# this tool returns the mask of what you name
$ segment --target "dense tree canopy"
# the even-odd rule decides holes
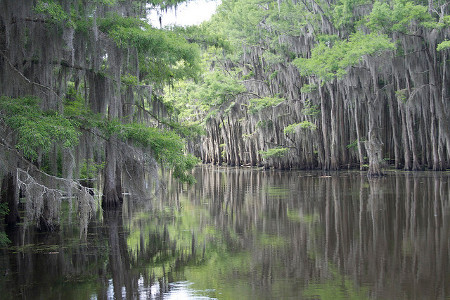
[[[369,175],[380,175],[385,164],[408,170],[430,169],[441,170],[450,167],[450,134],[448,121],[450,92],[448,88],[449,76],[449,63],[450,7],[447,1],[426,1],[404,0],[376,1],[371,0],[299,1],[229,0],[222,3],[218,12],[209,23],[202,25],[212,32],[226,36],[233,49],[232,53],[216,52],[207,67],[208,71],[225,74],[229,71],[236,84],[244,85],[246,90],[230,95],[230,99],[219,103],[208,101],[216,112],[206,121],[206,135],[198,151],[205,162],[258,165],[281,168],[318,168],[329,170],[358,166],[362,169],[369,168]],[[174,95],[186,94],[185,98],[195,98],[194,103],[202,103],[202,99],[209,99],[198,93],[205,86],[214,86],[204,79],[194,87],[175,89]],[[210,106],[203,108],[211,113]],[[185,82],[178,86],[191,85]],[[170,99],[179,99],[171,94]]]
[[[2,167],[0,178],[13,178],[3,183],[2,190],[7,190],[11,184],[14,188],[9,210],[16,205],[20,193],[27,196],[27,218],[42,228],[52,228],[57,222],[62,199],[76,197],[80,215],[86,216],[95,209],[92,194],[103,194],[102,206],[106,208],[119,206],[124,191],[149,194],[158,184],[158,167],[169,169],[175,177],[187,182],[194,181],[190,171],[197,162],[197,158],[185,152],[184,128],[171,120],[167,109],[161,101],[164,86],[178,80],[199,76],[201,58],[198,45],[188,42],[181,33],[153,28],[146,20],[148,9],[174,7],[179,1],[123,1],[107,0],[85,1],[30,0],[26,1],[2,1],[0,5],[0,114],[1,125],[0,160]]]
[[[212,20],[199,26],[156,29],[145,20],[149,9],[174,7],[181,1],[59,0],[2,1],[0,5],[0,152],[2,192],[11,188],[12,197],[1,196],[12,212],[20,193],[33,200],[27,202],[28,219],[50,228],[56,224],[61,200],[76,197],[80,215],[86,216],[95,209],[92,194],[102,194],[104,208],[120,206],[123,191],[146,195],[159,186],[159,175],[167,170],[183,181],[192,182],[190,171],[200,158],[207,163],[329,170],[356,167],[369,170],[369,175],[380,175],[387,164],[408,170],[432,169],[443,170],[450,167],[449,81],[450,21],[448,1],[398,0],[224,0]]]

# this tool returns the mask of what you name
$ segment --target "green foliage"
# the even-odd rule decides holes
[[[352,279],[340,274],[336,267],[329,263],[329,279],[323,282],[309,284],[307,288],[303,291],[302,296],[306,299],[334,299],[339,300],[343,299],[350,300],[355,300],[370,299],[369,295],[370,295],[368,287],[357,287]]]
[[[198,91],[199,86],[195,82],[191,80],[180,80],[173,84],[172,88],[166,87],[165,92],[164,103],[169,106],[173,107],[175,116],[177,114],[179,121],[186,121],[190,122],[195,121],[195,116],[200,114],[204,114],[208,111],[209,107],[208,103],[204,103],[198,99],[196,95]]]
[[[74,124],[80,127],[89,128],[94,126],[93,122],[99,117],[93,115],[93,114],[87,106],[84,98],[74,87],[73,83],[69,82],[64,101],[64,116],[74,122]]]
[[[188,124],[196,123],[199,126],[202,119],[203,121],[213,114],[215,110],[226,104],[229,108],[229,101],[232,101],[238,94],[242,93],[246,90],[244,86],[238,78],[238,71],[226,71],[216,63],[213,58],[217,50],[216,48],[212,47],[203,55],[202,74],[197,81],[189,80],[182,80],[175,82],[171,88],[166,88],[164,101],[167,104],[174,107],[179,120]],[[211,65],[215,65],[214,69],[209,68]]]
[[[125,140],[130,140],[139,145],[145,147],[149,147],[154,150],[158,159],[163,158],[161,154],[165,151],[174,152],[182,152],[184,147],[181,138],[172,131],[167,131],[152,127],[149,127],[144,124],[137,123],[125,124],[121,124],[118,122],[109,122],[114,124],[108,128],[118,129],[119,136]]]
[[[257,8],[257,0],[251,0],[249,1],[224,1],[222,6],[219,9],[217,15],[213,16],[210,26],[214,28],[213,31],[219,32],[236,40],[243,40],[251,44],[255,44],[260,41],[264,32],[255,30],[258,26],[261,20],[266,13],[262,10]]]
[[[139,84],[139,80],[136,76],[129,74],[125,74],[121,76],[121,81],[123,85],[128,86],[137,86]]]
[[[274,53],[270,51],[265,51],[263,54],[264,61],[268,64],[271,65],[279,64],[285,62],[285,58],[282,54]],[[272,77],[271,79],[273,79]]]
[[[316,116],[320,113],[320,109],[319,105],[316,105],[312,104],[310,100],[306,100],[304,104],[304,107],[301,112],[302,112],[303,115],[310,116]]]
[[[200,25],[198,26],[176,27],[172,29],[175,33],[182,35],[187,41],[191,43],[195,43],[201,45],[206,48],[209,47],[213,47],[222,49],[228,52],[230,52],[232,48],[230,43],[227,38],[219,33],[210,30],[204,25]]]
[[[306,120],[299,123],[295,123],[288,126],[284,128],[284,133],[287,134],[291,134],[295,133],[297,128],[313,131],[317,129],[317,126],[314,124]]]
[[[261,246],[261,247],[265,247],[269,246],[272,248],[282,248],[282,247],[287,245],[289,240],[285,237],[281,237],[283,236],[268,234],[262,233],[260,234],[259,234],[257,238],[258,242]]]
[[[184,156],[179,156],[177,160],[169,163],[172,165],[173,169],[173,176],[181,181],[186,183],[191,184],[195,183],[196,181],[194,177],[190,172],[195,166],[199,164],[200,160],[192,154],[188,154]]]
[[[80,179],[92,179],[96,177],[99,171],[103,169],[105,165],[105,162],[100,163],[96,163],[94,160],[90,159],[88,160],[84,160],[81,166],[80,171]]]
[[[366,34],[359,31],[350,36],[348,41],[336,41],[332,46],[327,43],[319,43],[311,52],[311,57],[306,59],[304,58],[298,58],[293,62],[299,69],[302,75],[315,75],[325,81],[329,81],[335,78],[340,78],[346,74],[346,69],[359,63],[364,55],[373,55],[382,53],[387,50],[394,50],[394,45],[386,35],[374,33]]]
[[[372,12],[367,17],[367,21],[366,26],[370,29],[374,31],[389,33],[392,32],[407,32],[410,25],[414,22],[419,23],[431,20],[431,17],[426,6],[416,5],[411,1],[405,0],[394,0],[389,3],[379,1],[375,1],[373,5]]]
[[[93,1],[99,3],[97,4],[102,4],[110,7],[114,6],[118,1],[120,2],[121,0],[95,0]]]
[[[244,43],[250,46],[264,44],[274,50],[286,57],[289,52],[288,44],[280,41],[279,36],[288,35],[296,36],[301,34],[306,24],[306,16],[310,13],[304,10],[303,5],[289,1],[278,2],[274,1],[244,0],[223,1],[224,5],[221,6],[217,15],[213,17],[212,26],[226,33],[235,44],[240,44]]]
[[[254,114],[260,111],[265,108],[275,106],[285,101],[285,99],[284,98],[274,97],[265,97],[261,98],[254,98],[249,100],[250,103],[249,108],[250,113]]]
[[[271,73],[269,77],[270,80],[273,80],[278,75],[278,71],[275,71]]]
[[[445,50],[450,49],[450,40],[445,40],[447,41],[444,41],[438,44],[436,49],[437,51],[441,51]]]
[[[179,179],[184,182],[193,183],[195,181],[192,175],[188,172],[199,163],[199,159],[189,154],[184,154],[184,147],[185,145],[183,139],[173,131],[167,130],[162,130],[157,128],[149,127],[144,124],[133,123],[121,125],[115,122],[112,122],[113,124],[107,128],[112,131],[118,130],[118,136],[125,141],[130,141],[142,147],[150,147],[156,159],[173,169],[173,173],[174,177]]]
[[[139,147],[150,148],[155,158],[174,170],[174,177],[186,182],[192,183],[194,180],[189,171],[198,163],[198,159],[190,155],[184,155],[184,141],[178,134],[186,136],[193,136],[202,132],[198,124],[194,123],[185,125],[174,122],[164,122],[174,130],[163,130],[145,125],[140,123],[133,123],[123,124],[119,120],[115,119],[110,120],[97,115],[92,114],[89,110],[83,106],[84,99],[80,97],[75,97],[75,100],[71,100],[74,94],[72,90],[67,98],[65,107],[66,115],[71,120],[76,120],[76,124],[86,129],[99,129],[105,139],[116,136],[124,141],[133,143]],[[104,165],[91,162],[85,162],[81,167],[81,174],[82,178],[92,178]]]
[[[310,214],[306,214],[293,210],[288,209],[287,214],[288,219],[292,222],[296,223],[300,223],[307,224],[311,225],[320,221],[320,215],[317,213]]]
[[[336,27],[353,26],[360,19],[354,14],[354,10],[356,7],[366,5],[371,3],[371,0],[339,0],[337,4],[334,6],[332,16],[333,14],[333,22]]]
[[[225,148],[226,148],[226,144],[220,144],[219,147],[220,148],[222,149],[221,154],[221,156],[224,160],[226,157],[226,153],[227,155]]]
[[[407,94],[407,89],[403,89],[395,91],[395,94],[397,98],[397,100],[403,102],[401,103],[406,103],[408,99]]]
[[[179,179],[184,182],[193,183],[195,180],[189,171],[198,164],[199,160],[192,155],[184,153],[185,143],[183,139],[173,130],[167,130],[151,127],[141,123],[133,123],[123,124],[117,120],[112,120],[102,119],[97,121],[97,126],[101,131],[106,139],[114,135],[123,141],[132,143],[136,146],[151,149],[153,157],[164,165],[172,169],[174,177]],[[102,164],[93,166],[97,169],[103,167]],[[86,169],[86,173],[89,174],[90,170]]]
[[[17,135],[17,139],[16,148],[23,152],[24,156],[30,159],[36,159],[38,156],[38,152],[46,153],[50,150],[52,145],[56,143],[70,149],[77,144],[80,133],[73,121],[68,119],[56,112],[50,111],[42,111],[39,106],[40,100],[30,97],[13,99],[8,97],[0,97],[0,114],[4,121],[8,126],[16,131]]]
[[[149,5],[151,7],[158,7],[162,10],[173,7],[175,7],[179,4],[187,1],[185,0],[139,0],[142,2]],[[121,1],[127,1],[125,0],[118,0]]]
[[[326,34],[317,34],[317,41],[323,43],[331,44],[331,45],[340,40],[340,38],[338,35],[332,34],[334,35]]]
[[[449,27],[450,25],[450,15],[445,15],[441,20],[441,18],[437,21],[435,20],[423,21],[419,24],[429,29],[434,29],[441,30]]]
[[[273,128],[273,121],[269,119],[269,120],[258,121],[256,125],[256,128],[266,128],[270,129]]]
[[[10,241],[5,232],[0,232],[0,247],[8,245],[10,242]]]
[[[103,136],[106,140],[110,139],[113,135],[118,135],[121,131],[122,123],[118,121],[120,120],[115,119],[111,120],[104,118],[100,118],[98,119],[94,121],[96,122],[91,123],[94,127],[98,128],[103,135]]]
[[[296,130],[297,126],[299,126],[299,123],[294,123],[296,124],[292,124],[284,128],[284,134],[294,134]]]
[[[162,82],[166,81],[170,82],[174,79],[179,79],[189,77],[195,77],[199,71],[200,55],[198,45],[188,43],[184,37],[174,32],[156,29],[152,27],[144,21],[140,19],[115,15],[97,20],[98,24],[100,30],[108,34],[117,45],[122,48],[128,48],[133,45],[138,51],[141,77],[140,80],[147,79],[148,83],[158,81]]]
[[[267,50],[263,55],[265,60],[270,64],[275,63],[280,63],[291,60],[296,54],[292,50],[288,41],[279,38],[285,36],[298,36],[304,33],[310,18],[317,18],[312,13],[305,9],[304,4],[291,1],[271,1],[249,0],[224,0],[211,20],[207,25],[210,31],[219,33],[228,38],[234,49],[234,55],[228,57],[234,61],[238,61],[242,56],[246,50],[241,46],[245,45],[248,46],[263,45]]]
[[[63,9],[60,4],[57,3],[51,0],[38,0],[34,9],[36,13],[45,15],[48,20],[55,23],[64,21],[69,20],[69,16],[68,15]]]
[[[168,125],[178,134],[183,137],[187,138],[191,138],[199,136],[203,134],[204,134],[204,129],[202,125],[201,124],[201,120],[196,120],[198,121],[192,121],[176,122],[170,121],[172,122],[168,122]]]
[[[80,133],[77,126],[82,125],[87,129],[96,127],[101,130],[105,138],[116,135],[125,141],[130,141],[141,147],[149,147],[157,159],[172,168],[176,177],[183,181],[193,183],[193,178],[189,171],[198,163],[198,159],[190,155],[184,155],[184,140],[173,131],[159,129],[136,123],[128,124],[123,124],[117,120],[102,119],[97,116],[89,115],[82,105],[84,101],[74,90],[69,89],[65,107],[67,115],[63,115],[50,111],[44,112],[39,107],[39,100],[35,98],[22,98],[14,99],[6,97],[0,97],[0,115],[6,124],[17,132],[17,139],[16,148],[24,153],[28,159],[37,159],[39,151],[44,154],[49,152],[54,143],[69,148],[77,145]],[[85,162],[81,167],[82,178],[92,178],[97,171],[102,168],[104,164],[95,164],[91,162]],[[85,117],[90,119],[86,122],[81,122]]]
[[[286,155],[289,151],[289,149],[288,148],[278,147],[277,148],[273,148],[269,149],[266,151],[260,150],[259,153],[262,157],[263,159],[276,158],[280,158]]]
[[[253,75],[255,75],[253,71],[250,71],[248,74],[244,75],[241,76],[242,80],[247,80],[253,77],[255,76]]]
[[[301,90],[301,93],[310,93],[314,91],[315,90],[317,90],[318,86],[315,84],[306,84],[302,86],[300,90]]]
[[[354,140],[354,141],[347,145],[346,146],[347,149],[353,149],[357,148],[358,144],[358,140]]]
[[[138,18],[128,17],[124,17],[117,14],[111,14],[106,17],[98,19],[97,22],[98,27],[102,32],[109,33],[116,31],[114,30],[129,29],[138,29],[142,27],[141,32],[151,27],[144,21]]]
[[[197,97],[204,102],[208,103],[213,106],[222,104],[233,98],[238,94],[244,92],[245,90],[244,86],[238,81],[235,74],[228,74],[221,70],[214,70],[204,74],[203,77],[204,83],[199,87]]]

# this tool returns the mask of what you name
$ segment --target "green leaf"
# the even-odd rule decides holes
[[[263,159],[276,158],[280,158],[286,155],[289,151],[289,149],[288,148],[278,147],[277,148],[273,148],[269,149],[266,151],[260,150],[259,153],[262,157]]]
[[[55,143],[67,148],[71,148],[78,144],[78,140],[80,133],[75,123],[57,112],[47,111],[42,111],[39,106],[40,99],[30,97],[22,98],[18,98],[0,97],[0,114],[9,127],[17,132],[17,138],[16,148],[24,153],[25,156],[30,159],[37,159],[38,152],[47,153]]]
[[[299,123],[295,123],[285,127],[284,129],[284,133],[287,134],[291,134],[295,133],[297,128],[301,128],[301,129],[313,131],[317,129],[317,127],[315,124],[308,121],[303,121]]]
[[[436,50],[438,51],[442,51],[448,49],[450,49],[450,40],[445,40],[447,41],[444,41],[438,44]]]
[[[272,107],[277,105],[285,101],[285,99],[284,98],[274,97],[265,97],[261,98],[254,98],[249,100],[250,104],[249,107],[249,111],[253,114],[254,114],[263,109],[268,107]]]
[[[348,41],[342,40],[337,41],[332,45],[326,42],[322,42],[312,49],[310,58],[298,58],[292,62],[296,65],[302,75],[315,75],[325,81],[329,81],[335,78],[340,78],[345,75],[348,67],[357,65],[365,55],[373,55],[380,54],[388,50],[394,50],[394,45],[386,35],[375,33],[366,34],[359,31],[350,36]]]

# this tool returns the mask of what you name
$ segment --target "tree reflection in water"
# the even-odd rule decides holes
[[[297,299],[441,299],[450,297],[449,235],[450,199],[450,175],[446,173],[391,173],[386,177],[370,180],[361,172],[344,172],[325,174],[321,172],[269,171],[204,166],[196,170],[197,185],[190,187],[168,182],[167,190],[151,200],[126,202],[122,210],[106,212],[101,218],[91,221],[86,241],[79,241],[76,227],[65,224],[58,233],[46,234],[20,229],[11,238],[15,246],[1,250],[0,262],[1,270],[9,270],[0,280],[0,288],[8,298],[39,298],[90,299],[157,299],[170,297],[236,299],[278,299],[291,297]]]

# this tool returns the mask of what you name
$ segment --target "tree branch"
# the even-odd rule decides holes
[[[37,18],[26,17],[26,18],[19,19],[21,21],[34,22],[43,23],[47,23],[49,22],[45,19]],[[10,24],[14,24],[18,22],[18,19],[19,18],[13,18],[10,23]]]
[[[27,168],[32,170],[54,180],[63,181],[72,185],[73,184],[77,186],[79,190],[83,190],[87,192],[87,193],[92,192],[95,190],[92,188],[88,188],[83,186],[78,182],[77,181],[51,175],[45,172],[40,169],[30,161],[23,156],[19,151],[11,146],[7,141],[2,138],[0,138],[0,146],[1,146],[10,152],[14,154],[29,167]],[[25,173],[31,176],[28,171],[26,171],[18,167],[16,171]],[[40,184],[38,184],[46,189],[51,189],[47,187]],[[52,189],[50,190],[55,190],[56,192],[56,189]],[[62,192],[59,189],[58,192]]]

